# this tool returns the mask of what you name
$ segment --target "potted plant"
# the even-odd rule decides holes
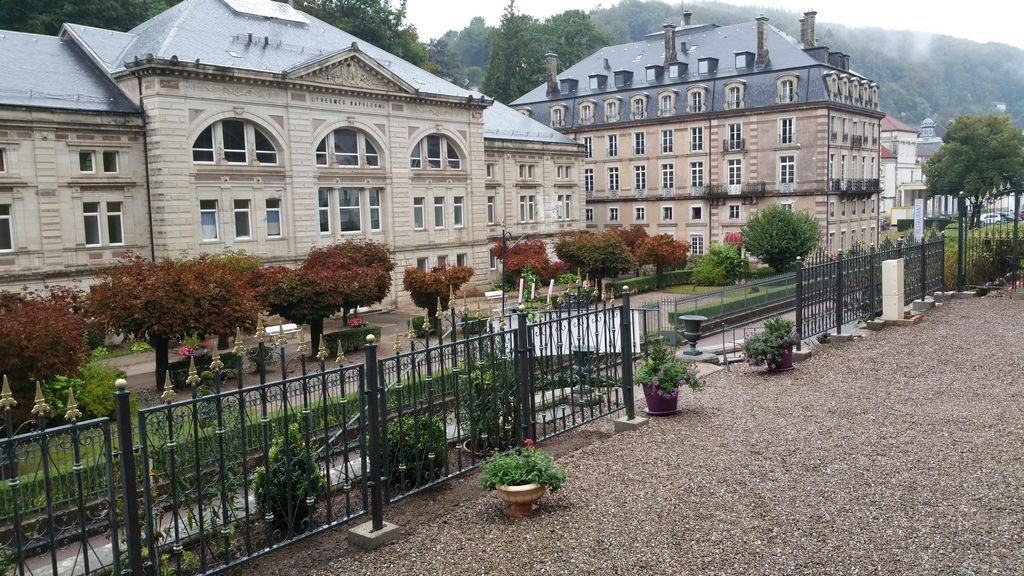
[[[654,416],[663,416],[678,413],[678,399],[680,387],[685,385],[697,392],[703,388],[703,382],[694,364],[676,360],[670,349],[665,346],[660,338],[650,338],[645,343],[645,359],[634,377],[635,382],[641,384],[647,403],[647,414]]]
[[[765,322],[763,330],[746,339],[744,353],[747,365],[759,366],[764,365],[772,372],[787,371],[793,369],[793,348],[799,341],[799,335],[796,331],[794,321],[779,317],[772,317]]]
[[[562,468],[555,464],[551,455],[536,448],[532,439],[525,439],[523,447],[494,455],[483,464],[480,480],[483,487],[489,490],[497,490],[500,498],[511,505],[503,511],[508,517],[519,518],[532,515],[533,505],[549,489],[553,492],[559,489],[569,477],[568,473]]]

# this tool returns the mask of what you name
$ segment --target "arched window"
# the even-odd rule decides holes
[[[732,83],[727,85],[726,92],[726,109],[731,110],[740,109],[744,107],[744,85],[741,83]]]
[[[673,116],[675,109],[675,95],[670,92],[660,94],[658,100],[659,104],[658,109],[658,117]]]
[[[354,167],[352,168],[365,167],[375,168],[380,166],[380,155],[375,145],[364,133],[353,129],[342,128],[334,130],[322,139],[318,144],[315,151],[316,166]]]
[[[456,170],[461,168],[461,158],[455,146],[446,136],[435,134],[426,136],[414,146],[410,155],[410,167],[414,169],[424,168],[435,169],[447,168]]]
[[[691,113],[705,112],[706,88],[702,87],[695,87],[688,90],[687,99],[687,111]]]
[[[777,103],[791,103],[796,101],[796,79],[789,77],[778,79],[777,86]]]
[[[594,105],[590,102],[585,102],[580,105],[580,125],[591,125],[594,121]]]
[[[563,127],[565,123],[565,108],[561,105],[551,106],[550,113],[551,127]]]
[[[616,99],[609,99],[604,103],[605,121],[608,122],[614,122],[619,120],[619,101]]]
[[[631,98],[631,119],[635,120],[647,118],[647,99],[646,95],[638,95]]]
[[[197,137],[193,143],[192,149],[193,161],[197,163],[250,165],[248,164],[271,165],[278,165],[278,152],[271,140],[260,128],[248,121],[231,119],[218,121],[206,127]]]

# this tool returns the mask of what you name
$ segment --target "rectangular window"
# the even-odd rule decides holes
[[[359,162],[358,149],[358,137],[356,132],[352,130],[336,130],[334,133],[334,149],[335,161],[338,166],[358,166]]]
[[[845,154],[841,154],[840,173],[840,179],[847,179],[847,155]]]
[[[840,202],[840,206],[841,212],[840,216],[846,216],[846,211],[847,213],[846,206],[847,204],[845,200]]]
[[[704,170],[703,161],[691,162],[690,165],[691,187],[696,188],[704,186]]]
[[[646,211],[645,207],[641,206],[635,206],[634,209],[634,220],[637,222],[641,222],[645,220],[646,215]]]
[[[794,203],[792,202],[780,202],[779,205],[783,207],[785,209],[790,212],[794,211],[793,210]]]
[[[124,245],[124,240],[122,202],[116,201],[106,203],[107,236],[109,245]]]
[[[829,167],[828,165],[829,178],[835,178],[835,154],[830,154],[829,157]]]
[[[495,203],[495,196],[487,196],[487,224],[493,224],[496,222]]]
[[[456,256],[456,266],[465,267],[467,264],[467,253],[457,253]]]
[[[674,187],[674,164],[670,163],[661,164],[661,186],[663,190],[672,190]]]
[[[491,254],[489,256],[489,269],[492,270],[496,270],[497,268],[498,259],[495,255]]]
[[[584,137],[583,139],[585,155],[585,158],[592,158],[593,154],[593,137]]]
[[[829,204],[828,209],[828,213],[829,217],[835,217],[835,201],[830,201]]]
[[[79,171],[82,173],[95,173],[95,153],[92,151],[79,151]]]
[[[728,126],[728,150],[743,150],[742,126],[740,123],[730,123]]]
[[[321,166],[328,166],[327,143],[327,138],[323,138],[317,146],[315,153],[315,161],[316,165]]]
[[[443,228],[445,225],[445,201],[444,197],[433,197],[433,223],[435,228]]]
[[[742,160],[738,159],[732,159],[727,161],[728,173],[728,184],[731,186],[737,186],[742,184]]]
[[[12,206],[9,204],[0,204],[0,251],[12,251],[14,246],[13,237]]]
[[[634,149],[633,151],[634,155],[645,155],[645,133],[641,132],[635,132],[634,135]]]
[[[608,218],[609,222],[615,222],[619,220],[619,209],[616,207],[609,207]]]
[[[690,253],[693,255],[700,255],[704,253],[704,238],[703,234],[690,234],[689,238],[690,240]]]
[[[318,212],[320,233],[331,233],[330,214],[330,198],[331,188],[320,188],[318,191]]]
[[[437,267],[442,268],[447,266],[447,256],[445,255],[439,255],[437,258]]]
[[[492,163],[488,163],[485,165],[486,169],[486,178],[489,179],[493,179],[494,177],[495,165]]]
[[[692,220],[702,220],[702,205],[691,205],[691,209],[690,218]]]
[[[442,140],[440,136],[434,135],[430,135],[425,138],[427,153],[426,152],[428,168],[439,169],[441,168],[441,144]]]
[[[791,184],[795,182],[795,157],[791,155],[779,157],[779,182],[785,184]]]
[[[646,190],[646,166],[634,166],[634,189],[637,191],[641,191]]]
[[[594,170],[590,168],[586,168],[584,171],[584,191],[590,193],[594,192]]]
[[[266,210],[267,236],[270,238],[282,237],[281,216],[281,200],[276,198],[268,198],[266,201]]]
[[[3,173],[7,171],[6,166],[6,150],[0,147],[0,173]]]
[[[535,164],[521,164],[518,166],[519,176],[520,179],[524,179],[531,180],[535,178]]]
[[[463,206],[464,198],[463,196],[453,196],[453,227],[460,228],[464,226]]]
[[[828,240],[827,247],[830,252],[834,249],[835,243],[835,232],[829,232],[828,236]]]
[[[519,200],[520,222],[533,222],[535,217],[535,195],[520,195]]]
[[[217,200],[200,200],[200,219],[202,239],[206,241],[214,241],[219,239],[218,212]]]
[[[559,219],[568,220],[571,218],[571,194],[564,194],[562,195],[558,195],[557,200]]]
[[[780,144],[786,145],[793,144],[795,140],[794,133],[794,126],[795,118],[784,118],[780,120]]]
[[[607,135],[607,157],[616,157],[618,154],[617,135]]]
[[[100,202],[85,202],[83,205],[83,210],[85,237],[85,246],[101,246],[100,213]]]
[[[661,132],[661,153],[669,153],[673,152],[674,145],[673,144],[673,135],[674,133],[672,129],[663,129]]]
[[[616,193],[619,189],[619,169],[616,167],[609,167],[608,170],[608,188],[609,192],[616,191]]]
[[[247,151],[244,122],[239,120],[222,120],[221,124],[224,154],[225,161],[229,163],[247,163]]]
[[[373,231],[380,231],[382,228],[381,208],[381,198],[382,190],[378,188],[369,189],[369,208],[370,230]]]
[[[740,219],[740,204],[730,204],[728,207],[728,219],[732,220],[736,220]]]
[[[116,173],[119,171],[118,160],[118,151],[107,150],[102,152],[103,172],[107,174]]]
[[[674,216],[674,210],[673,206],[662,206],[662,221],[672,221]]]
[[[691,127],[690,132],[691,137],[690,141],[691,151],[699,151],[703,150],[703,127]]]
[[[416,259],[416,265],[419,270],[426,272],[427,270],[427,258],[421,257]]]
[[[594,219],[594,213],[593,208],[585,208],[585,220],[588,222],[592,222]]]
[[[415,230],[423,230],[425,227],[425,216],[424,212],[425,208],[424,204],[425,204],[423,197],[415,197],[413,200],[413,222]]]
[[[233,209],[235,228],[235,239],[247,239],[251,238],[250,205],[249,200],[234,200],[233,205]]]
[[[846,230],[841,230],[840,235],[839,250],[845,250],[846,246]]]
[[[360,205],[360,190],[356,189],[340,189],[338,195],[339,217],[339,228],[340,232],[357,232],[361,230]]]

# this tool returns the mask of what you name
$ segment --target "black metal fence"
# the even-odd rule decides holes
[[[665,330],[675,332],[678,319],[680,315],[702,315],[709,319],[702,324],[702,334],[706,336],[716,334],[730,326],[755,320],[791,310],[793,306],[796,277],[793,272],[779,274],[766,278],[713,291],[684,296],[680,296],[662,299],[659,304],[661,326],[666,326]]]
[[[840,334],[844,324],[863,319],[874,319],[882,310],[882,261],[904,258],[904,305],[919,299],[924,299],[930,293],[943,290],[945,261],[944,252],[945,240],[940,236],[934,236],[919,242],[885,241],[877,248],[856,248],[845,254],[841,252],[835,255],[819,252],[806,261],[798,261],[796,272],[796,327],[803,340],[834,329]]]
[[[956,277],[946,284],[951,288],[955,286],[957,292],[990,285],[995,282],[1007,281],[1015,290],[1021,277],[1020,270],[1021,255],[1020,248],[1020,235],[1021,191],[1018,183],[1014,193],[1014,209],[1012,221],[986,225],[979,228],[970,228],[969,223],[970,214],[965,197],[961,195],[958,201],[958,220],[956,260]]]
[[[5,426],[0,451],[0,567],[18,574],[210,574],[224,572],[250,559],[367,514],[376,529],[382,527],[386,505],[479,466],[491,453],[519,446],[527,438],[541,441],[624,409],[633,418],[632,370],[650,311],[631,310],[627,293],[622,305],[538,311],[491,319],[467,337],[401,350],[397,342],[392,356],[379,357],[376,341],[366,345],[366,364],[328,368],[324,350],[312,362],[300,357],[300,375],[268,382],[266,362],[259,362],[257,374],[246,374],[239,353],[232,368],[214,358],[208,374],[189,373],[187,398],[177,399],[169,388],[159,404],[131,413],[127,390],[115,392],[118,420],[100,419],[79,423],[47,429],[45,409],[24,430],[12,428],[10,398],[4,397]],[[279,353],[284,366],[284,346],[270,347],[258,333],[258,359]]]

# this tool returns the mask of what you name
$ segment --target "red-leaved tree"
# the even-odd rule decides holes
[[[463,266],[442,266],[433,268],[430,272],[425,272],[416,267],[407,268],[404,273],[403,285],[416,305],[425,309],[429,318],[435,318],[438,308],[439,301],[441,308],[448,308],[450,295],[458,292],[462,285],[469,281],[475,272],[470,268]]]
[[[523,271],[528,269],[535,273],[543,282],[555,279],[566,270],[565,264],[558,261],[552,262],[548,254],[545,244],[542,240],[530,240],[532,241],[520,242],[505,248],[503,271],[508,278],[518,278]],[[498,259],[502,259],[502,245],[499,240],[490,250],[491,255]]]
[[[640,265],[650,264],[655,267],[655,272],[657,287],[661,289],[663,273],[669,269],[680,268],[686,264],[690,246],[689,242],[676,240],[669,234],[660,234],[653,236],[649,236],[638,245],[635,256]]]
[[[34,381],[47,381],[59,375],[77,375],[79,367],[88,360],[89,350],[85,336],[87,321],[78,311],[83,294],[77,289],[61,287],[50,287],[44,292],[33,291],[20,294],[0,292],[0,359],[0,374],[7,376],[18,405],[15,409],[15,421],[28,419],[34,395]]]
[[[635,275],[639,275],[640,269],[647,262],[643,262],[641,256],[641,249],[644,243],[649,237],[645,226],[636,224],[626,228],[614,229],[626,246],[634,260],[635,269],[633,270]]]
[[[195,334],[201,336],[233,333],[238,326],[251,331],[261,309],[246,271],[234,262],[205,255],[189,259],[164,260],[154,263],[130,253],[116,265],[99,274],[99,283],[91,288],[86,308],[102,329],[114,332],[127,333],[139,338],[147,338],[154,349],[156,358],[155,383],[158,391],[163,389],[168,363],[169,340]]]

